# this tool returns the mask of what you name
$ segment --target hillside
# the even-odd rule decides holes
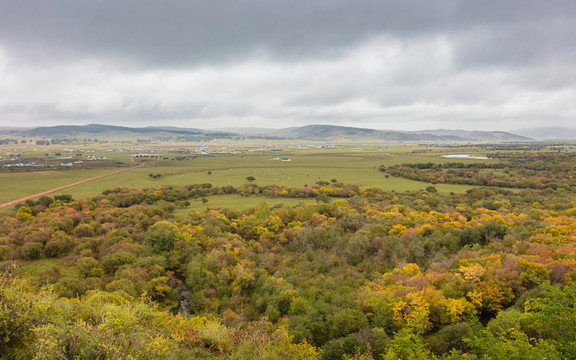
[[[421,140],[416,136],[410,136],[409,134],[401,132],[387,132],[371,129],[350,127],[327,125],[309,125],[300,127],[293,127],[277,130],[270,133],[270,135],[275,136],[295,139],[314,140],[337,140],[352,139],[356,140],[363,139],[404,140],[404,141],[417,140]]]
[[[270,136],[271,133],[277,131],[278,129],[269,128],[249,127],[227,127],[223,128],[204,129],[208,131],[222,132],[231,133],[244,136],[255,136],[259,137],[264,136]]]
[[[135,128],[119,126],[95,124],[87,125],[63,125],[47,127],[41,127],[24,130],[19,134],[32,137],[58,138],[69,137],[90,137],[95,136],[116,138],[121,137],[145,136],[148,137],[172,135],[193,135],[205,137],[227,137],[231,134],[220,132],[208,132],[199,129],[155,126],[140,128]]]
[[[539,128],[526,128],[522,129],[514,130],[514,133],[524,136],[530,137],[536,140],[576,140],[576,128],[558,127],[541,127]]]
[[[205,130],[194,128],[185,128],[169,126],[154,126],[139,128],[109,125],[91,124],[89,125],[64,125],[26,129],[13,129],[5,133],[30,137],[51,138],[87,137],[114,138],[138,138],[142,137],[151,138],[169,137],[173,138],[182,136],[203,139],[227,138],[237,136],[259,138],[264,137],[282,139],[294,139],[318,141],[349,140],[417,141],[435,141],[439,142],[472,141],[492,142],[507,141],[531,141],[530,137],[517,135],[512,133],[500,131],[433,130],[419,131],[396,131],[329,125],[310,125],[280,129],[239,127],[221,129],[217,130]]]
[[[437,129],[439,130],[417,131],[413,133],[422,134],[433,135],[448,139],[457,139],[471,141],[489,141],[487,142],[496,141],[527,141],[532,140],[530,136],[521,136],[514,133],[499,131],[476,131],[454,130]]]
[[[327,125],[310,125],[299,127],[293,127],[270,132],[269,135],[288,138],[312,140],[338,140],[349,139],[358,140],[362,139],[367,140],[421,141],[526,141],[531,140],[530,138],[500,131],[476,131],[454,130],[409,131],[390,131],[350,127]]]

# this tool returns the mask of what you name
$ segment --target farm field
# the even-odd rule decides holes
[[[387,166],[405,163],[433,161],[439,163],[455,161],[440,155],[454,153],[453,149],[439,148],[429,149],[417,144],[394,144],[385,149],[380,145],[344,144],[337,148],[316,149],[304,148],[281,148],[272,151],[270,143],[266,143],[267,148],[262,149],[263,144],[216,144],[205,148],[212,151],[225,147],[228,152],[246,150],[235,154],[228,153],[203,155],[190,153],[194,147],[163,145],[163,150],[153,151],[159,158],[136,158],[135,163],[144,163],[144,167],[85,183],[60,191],[54,194],[70,194],[76,198],[95,196],[105,190],[117,187],[141,188],[202,183],[210,183],[216,186],[239,186],[247,182],[246,177],[253,176],[258,185],[281,184],[292,186],[313,185],[317,182],[335,179],[340,182],[356,184],[362,188],[377,187],[392,191],[420,190],[430,184],[381,174],[377,168],[382,165]],[[4,171],[0,173],[0,203],[6,202],[131,166],[129,151],[115,152],[109,150],[123,144],[105,144],[95,148],[93,154],[106,157],[106,161],[94,162],[85,161],[82,165],[54,170],[26,172]],[[60,151],[58,147],[54,146],[39,150],[29,146],[21,149],[22,157],[37,158]],[[464,193],[470,186],[438,183],[437,188],[441,193]],[[463,163],[494,160],[457,159]],[[237,205],[242,201],[237,200],[227,204],[225,200],[221,205]],[[458,153],[468,153],[475,149],[458,149]],[[275,157],[288,158],[292,161],[271,160]],[[70,149],[69,154],[76,154],[82,149]],[[425,153],[412,153],[425,150],[430,151]],[[161,146],[148,145],[152,148]]]

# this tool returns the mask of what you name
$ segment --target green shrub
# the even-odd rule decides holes
[[[43,247],[41,243],[35,242],[31,242],[26,244],[20,249],[20,253],[22,258],[28,260],[34,260],[39,259],[42,255],[43,251]]]
[[[122,250],[113,254],[106,256],[102,259],[101,264],[102,268],[108,273],[113,273],[117,271],[121,266],[134,263],[137,259],[136,255],[127,251]]]
[[[323,353],[323,359],[328,360],[341,360],[345,356],[352,356],[359,353],[363,353],[366,349],[366,345],[360,337],[356,334],[352,334],[344,338],[335,339],[328,342],[322,347]]]

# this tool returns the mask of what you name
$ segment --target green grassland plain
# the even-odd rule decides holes
[[[34,159],[39,163],[57,164],[52,170],[38,171],[15,171],[3,169],[0,173],[0,204],[9,201],[135,165],[130,159],[130,152],[154,152],[159,158],[135,158],[135,162],[145,166],[64,189],[54,194],[65,193],[78,198],[98,195],[104,190],[119,187],[140,188],[201,183],[210,183],[217,186],[231,185],[239,186],[247,182],[245,177],[254,176],[258,185],[283,184],[291,186],[315,185],[320,180],[329,181],[336,178],[339,182],[356,184],[363,188],[376,187],[392,191],[418,190],[427,187],[427,183],[386,176],[377,169],[381,165],[387,166],[403,163],[433,162],[438,163],[458,161],[464,162],[495,161],[460,158],[443,158],[442,154],[479,153],[477,148],[451,148],[408,143],[404,144],[393,143],[375,144],[343,143],[336,148],[310,148],[312,143],[299,143],[301,147],[294,147],[295,142],[247,142],[227,143],[215,141],[202,148],[208,151],[220,150],[226,153],[205,155],[190,153],[198,145],[168,144],[147,144],[138,150],[126,149],[122,151],[113,150],[132,146],[121,143],[36,146],[32,145],[3,145],[0,150],[4,160],[16,151],[21,159]],[[235,196],[225,196],[210,200],[211,205],[243,208],[253,205],[255,200],[249,200]],[[107,160],[87,161],[69,168],[60,167],[56,154],[72,156],[72,162],[88,155],[105,156]],[[463,193],[472,186],[437,184],[437,189],[441,192]],[[270,199],[269,203],[288,202],[292,200]],[[274,157],[288,158],[292,161],[273,160]],[[161,174],[153,179],[149,174]],[[230,154],[234,149],[242,152]],[[91,153],[79,152],[92,149]],[[278,146],[273,152],[272,146]],[[199,205],[192,204],[191,209]]]

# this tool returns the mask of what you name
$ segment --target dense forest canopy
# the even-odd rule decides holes
[[[430,182],[483,185],[464,194],[439,194],[432,184],[422,191],[390,192],[375,188],[367,189],[334,181],[299,188],[282,185],[260,186],[253,182],[237,187],[206,184],[148,189],[114,188],[92,198],[75,200],[69,195],[46,196],[20,204],[13,216],[3,216],[0,222],[0,256],[4,269],[0,278],[0,346],[6,359],[100,359],[111,358],[142,359],[226,358],[237,359],[463,359],[576,359],[576,201],[573,152],[515,152],[494,156],[499,162],[478,164],[407,164],[379,169],[387,174]],[[245,211],[212,207],[183,216],[174,211],[194,199],[233,193],[263,198],[317,198],[317,204],[269,205],[265,202]]]

